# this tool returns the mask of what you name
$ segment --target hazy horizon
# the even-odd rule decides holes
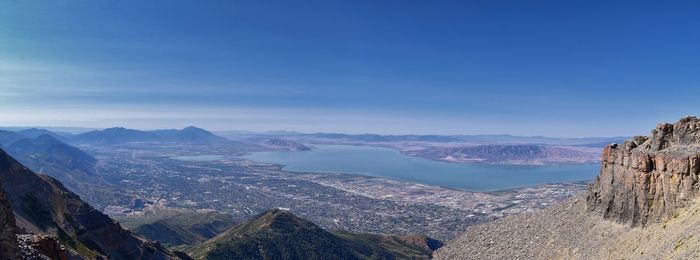
[[[506,136],[532,138],[576,139],[597,138],[627,138],[634,135],[600,136],[556,136],[534,135],[517,135],[506,133],[480,133],[468,134],[464,133],[446,134],[424,133],[387,133],[355,132],[325,131],[308,132],[278,129],[279,130],[254,130],[232,129],[210,129],[195,125],[189,125],[178,127],[137,128],[127,127],[118,125],[106,127],[71,126],[30,125],[0,125],[0,130],[4,130],[15,131],[29,129],[43,129],[55,132],[61,132],[73,134],[78,134],[98,130],[103,130],[111,128],[123,128],[143,131],[166,130],[180,130],[187,127],[194,127],[201,128],[216,134],[221,134],[225,133],[230,134],[278,134],[282,133],[299,134],[336,134],[359,135],[369,134],[370,135],[384,135],[388,136],[395,135],[426,135],[449,136]]]

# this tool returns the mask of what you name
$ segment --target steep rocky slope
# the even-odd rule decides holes
[[[429,258],[433,250],[439,247],[441,243],[423,236],[388,236],[363,234],[363,235],[344,232],[334,234],[323,229],[308,221],[297,217],[287,211],[275,209],[262,213],[252,220],[237,226],[191,250],[191,255],[197,259],[425,259]]]
[[[0,260],[10,260],[19,259],[20,255],[19,247],[17,239],[17,232],[14,215],[9,202],[6,197],[4,191],[0,188]]]
[[[52,134],[43,134],[36,137],[25,137],[13,138],[12,135],[19,136],[18,132],[0,131],[0,146],[15,159],[35,172],[48,175],[60,181],[64,186],[80,195],[82,199],[89,202],[93,206],[100,208],[105,205],[120,203],[124,204],[132,200],[131,196],[107,182],[96,171],[97,161],[93,156],[56,138],[57,134],[41,129],[36,129],[31,132],[36,134],[48,132]]]
[[[660,124],[647,137],[635,137],[621,144],[611,144],[603,151],[600,174],[590,186],[588,192],[565,203],[534,213],[511,216],[488,224],[471,227],[461,236],[437,251],[435,255],[437,259],[658,259],[662,258],[679,259],[700,259],[700,239],[697,234],[700,230],[700,199],[696,199],[700,186],[698,182],[700,148],[700,120],[694,117],[686,117],[674,124]]]
[[[124,229],[116,222],[84,202],[76,195],[65,188],[57,181],[51,177],[35,174],[16,161],[5,152],[0,149],[0,174],[1,188],[6,192],[7,198],[14,212],[17,227],[24,232],[46,235],[56,238],[73,253],[90,258],[101,256],[107,256],[112,259],[176,259],[176,256],[158,244],[140,237]]]

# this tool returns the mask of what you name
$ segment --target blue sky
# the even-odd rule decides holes
[[[696,1],[234,1],[16,1],[0,0],[0,125],[45,125],[107,127],[116,125],[146,129],[196,125],[215,130],[294,130],[308,132],[476,134],[504,134],[562,136],[604,136],[646,134],[658,121],[674,121],[686,114],[700,114],[700,2]]]

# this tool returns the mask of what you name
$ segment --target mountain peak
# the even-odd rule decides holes
[[[111,128],[106,128],[101,131],[116,131],[129,130],[131,130],[124,127],[109,127]],[[100,130],[95,130],[98,131]]]
[[[132,142],[167,142],[200,143],[207,143],[228,141],[226,139],[216,135],[204,129],[192,126],[189,126],[180,130],[170,129],[164,129],[148,131],[135,130],[122,127],[116,127],[93,131],[77,135],[73,140],[80,143],[95,144],[118,144]]]
[[[309,221],[296,216],[289,211],[277,208],[266,211],[256,216],[248,223],[241,225],[237,231],[246,233],[253,232],[268,231],[284,233],[289,232],[293,232],[301,230],[312,232],[325,232],[324,230]]]
[[[208,132],[208,131],[202,128],[201,128],[194,126],[188,126],[184,128],[181,130],[186,131],[194,131],[192,130],[200,131],[204,131]]]
[[[247,222],[232,228],[223,234],[213,238],[194,248],[191,253],[196,259],[366,259],[427,259],[434,249],[442,245],[439,241],[433,240],[424,236],[391,236],[342,232],[331,233],[321,228],[309,221],[296,216],[288,210],[278,208],[265,211]]]

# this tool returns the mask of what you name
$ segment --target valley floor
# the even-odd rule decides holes
[[[243,221],[271,208],[289,208],[292,212],[329,230],[343,230],[364,233],[403,234],[424,234],[445,241],[454,238],[471,225],[491,221],[506,215],[532,211],[557,203],[586,189],[584,184],[553,184],[488,193],[470,192],[389,179],[347,174],[320,174],[285,172],[280,166],[253,162],[234,158],[211,161],[183,161],[172,159],[173,151],[184,151],[192,155],[192,148],[155,150],[149,147],[122,146],[117,148],[110,147],[90,148],[103,163],[99,169],[100,174],[108,177],[108,181],[118,185],[123,192],[138,198],[139,203],[124,204],[122,200],[109,202],[99,199],[84,198],[103,209],[105,213],[125,223],[129,227],[136,227],[143,218],[151,221],[164,212],[176,210],[215,211],[231,215],[236,220]]]

